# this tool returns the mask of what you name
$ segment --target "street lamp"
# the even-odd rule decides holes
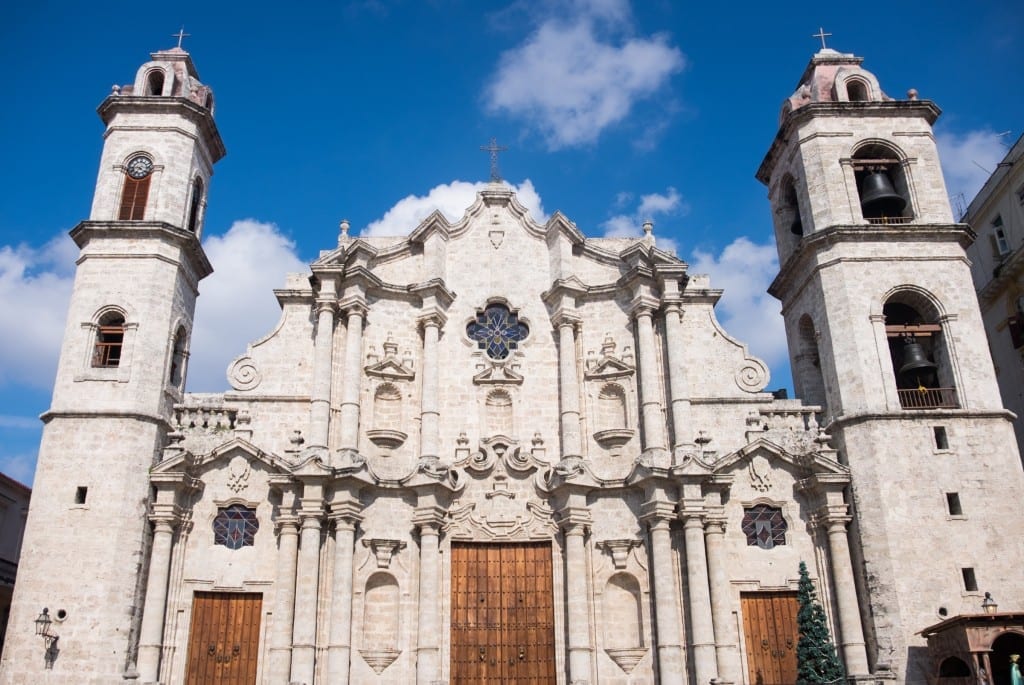
[[[998,605],[992,597],[990,592],[984,592],[984,599],[981,605],[982,608],[985,613],[991,615],[996,613]]]

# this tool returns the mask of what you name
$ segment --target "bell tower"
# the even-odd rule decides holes
[[[1019,569],[1020,545],[1004,556],[1009,532],[1024,526],[1020,505],[995,493],[1019,490],[1024,484],[1008,412],[1002,408],[965,252],[975,235],[967,225],[955,223],[949,206],[932,128],[941,110],[911,89],[903,100],[888,97],[859,57],[824,48],[812,57],[792,96],[783,101],[779,130],[756,176],[768,187],[781,268],[769,291],[782,301],[796,392],[806,403],[822,406],[821,421],[854,477],[850,494],[854,516],[849,529],[866,645],[865,664],[846,664],[850,676],[888,676],[900,682],[927,682],[928,658],[918,631],[948,616],[978,612],[986,590],[1007,607],[1024,607],[1024,581]]]
[[[90,217],[70,231],[80,251],[51,406],[43,417],[44,425],[10,626],[0,671],[0,682],[114,682],[133,675],[135,657],[149,550],[149,472],[166,442],[173,405],[182,398],[198,283],[213,271],[200,245],[207,191],[214,164],[226,154],[213,117],[213,91],[201,83],[188,53],[179,47],[153,54],[139,69],[133,84],[115,88],[97,110],[107,129]],[[53,621],[49,630],[57,639],[44,641],[29,629],[45,607]]]

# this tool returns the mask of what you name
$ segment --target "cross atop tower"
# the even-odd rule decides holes
[[[177,48],[180,49],[182,48],[182,42],[184,37],[190,37],[191,35],[184,32],[183,25],[179,31],[179,32],[175,34],[170,34],[174,37],[178,38]]]
[[[823,28],[819,27],[819,33],[815,34],[812,34],[812,37],[820,38],[822,45],[822,49],[827,49],[825,38],[830,37],[834,34],[824,32]]]
[[[496,141],[496,138],[492,137],[488,146],[480,146],[480,151],[490,152],[490,179],[493,183],[502,181],[498,164],[498,154],[509,149],[505,146],[499,146]]]

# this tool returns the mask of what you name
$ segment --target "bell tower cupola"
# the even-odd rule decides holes
[[[214,164],[225,155],[225,149],[214,121],[214,97],[212,88],[201,83],[189,53],[179,47],[152,53],[151,59],[139,68],[132,84],[114,87],[97,111],[108,128],[90,221],[156,221],[201,235],[208,187]]]

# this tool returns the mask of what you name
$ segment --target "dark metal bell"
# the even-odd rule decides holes
[[[798,215],[793,221],[790,228],[792,234],[799,236],[803,236],[803,232],[802,221]]]
[[[900,217],[907,201],[895,189],[888,175],[880,170],[868,174],[862,179],[860,191],[862,213],[865,218]]]
[[[913,373],[920,377],[927,378],[933,374],[937,368],[936,364],[929,360],[922,345],[912,338],[908,338],[906,342],[903,351],[903,363],[898,372],[900,376],[907,374]]]

